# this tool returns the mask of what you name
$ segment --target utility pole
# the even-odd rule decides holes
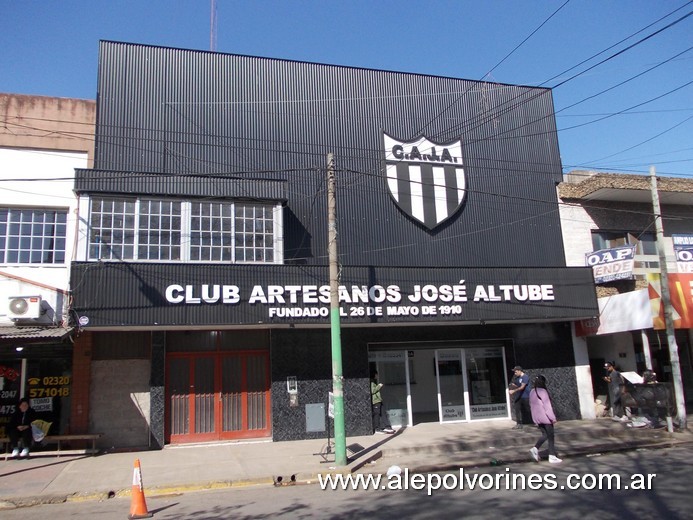
[[[674,389],[680,428],[685,430],[687,421],[682,379],[678,349],[675,337],[675,331],[673,322],[666,256],[664,246],[662,218],[657,185],[655,167],[651,165],[650,170],[652,201],[656,233],[656,243],[659,256],[661,293],[669,352]]]
[[[335,162],[333,153],[328,153],[327,158],[328,214],[328,244],[330,287],[330,307],[331,341],[334,414],[335,464],[341,466],[347,466],[344,408],[342,363],[339,294],[338,289],[338,273],[339,275],[337,248],[335,175]]]

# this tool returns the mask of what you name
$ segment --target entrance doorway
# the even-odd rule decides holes
[[[270,393],[269,354],[265,351],[249,352],[220,352],[204,354],[196,353],[176,353],[167,355],[166,420],[168,442],[173,443],[202,442],[208,441],[265,437],[271,435],[270,420]]]
[[[426,344],[406,345],[406,350],[385,349],[368,352],[372,371],[378,370],[380,382],[384,384],[381,394],[383,398],[384,407],[393,426],[404,426],[427,422],[461,422],[497,418],[510,418],[510,409],[508,397],[504,346],[472,347],[451,346],[444,348],[435,348]]]

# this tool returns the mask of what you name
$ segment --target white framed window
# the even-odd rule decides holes
[[[281,206],[277,204],[248,203],[235,201],[97,197],[91,197],[88,204],[89,216],[87,231],[87,260],[120,260],[173,262],[280,263],[282,239],[277,234],[277,229],[281,229]]]
[[[226,202],[192,202],[190,214],[190,261],[218,261],[229,262],[233,261],[233,204]]]
[[[66,254],[67,210],[35,208],[11,208],[5,207],[0,209],[0,263],[31,264],[65,264]]]
[[[236,226],[235,237],[235,256],[237,262],[251,262],[274,263],[274,225],[272,207],[253,204],[251,205],[236,205],[235,210],[235,222]]]

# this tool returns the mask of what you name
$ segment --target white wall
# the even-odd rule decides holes
[[[576,366],[575,367],[576,379],[578,390],[578,395],[581,417],[584,419],[592,419],[596,418],[596,410],[594,404],[595,397],[593,392],[592,377],[589,361],[589,353],[586,339],[583,337],[576,337],[574,325],[572,331],[573,346]]]
[[[591,231],[598,228],[592,219],[580,205],[574,205],[559,204],[559,209],[565,253],[566,263],[567,266],[585,266],[585,254],[593,250]]]
[[[0,325],[8,325],[14,323],[7,317],[6,304],[9,296],[30,295],[40,295],[55,312],[57,317],[61,317],[67,307],[67,300],[54,289],[67,290],[69,281],[69,263],[72,258],[75,244],[77,217],[77,200],[74,191],[74,168],[87,168],[87,154],[83,153],[22,149],[0,148],[0,170],[4,179],[0,184],[0,207],[35,207],[67,210],[66,263],[58,265],[36,265],[0,264]]]

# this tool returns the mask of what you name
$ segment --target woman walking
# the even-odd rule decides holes
[[[551,401],[546,385],[546,378],[542,375],[537,375],[532,380],[532,388],[530,392],[529,401],[532,418],[533,421],[541,431],[542,436],[530,450],[531,455],[535,461],[540,462],[539,448],[548,440],[549,454],[548,459],[550,463],[559,463],[563,461],[559,457],[558,459],[554,444],[554,425],[557,421],[553,409]]]

